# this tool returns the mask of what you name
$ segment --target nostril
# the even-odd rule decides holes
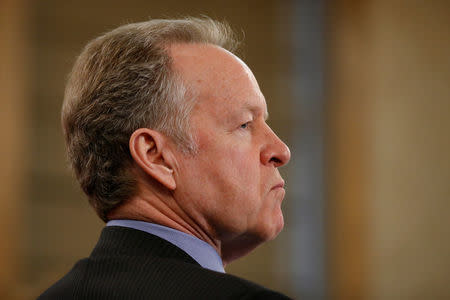
[[[273,162],[277,164],[281,164],[283,162],[281,160],[276,157],[272,157],[269,161],[269,162]]]

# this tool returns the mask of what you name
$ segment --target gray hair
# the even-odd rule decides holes
[[[62,123],[69,160],[82,189],[97,213],[106,223],[108,212],[137,193],[137,183],[131,171],[133,163],[128,144],[130,136],[136,129],[144,127],[156,130],[170,137],[182,151],[194,152],[196,147],[189,129],[189,120],[194,101],[193,95],[180,76],[172,69],[172,60],[167,50],[172,43],[200,43],[216,45],[233,52],[237,44],[234,34],[226,23],[215,21],[208,18],[187,18],[178,20],[156,19],[145,22],[125,25],[111,31],[89,42],[78,57],[70,74],[66,89],[62,112]]]

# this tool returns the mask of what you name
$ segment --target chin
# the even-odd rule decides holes
[[[273,221],[270,225],[267,231],[267,235],[265,240],[271,240],[275,239],[282,230],[284,226],[284,219],[283,215],[280,210],[280,213],[275,217]]]
[[[282,230],[284,226],[284,220],[282,214],[281,217],[273,221],[273,223],[267,224],[266,225],[263,229],[259,231],[258,235],[261,242],[269,241],[275,239]]]

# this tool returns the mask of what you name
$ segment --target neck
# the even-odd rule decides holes
[[[153,223],[172,228],[177,230],[194,236],[204,241],[212,246],[221,257],[222,257],[220,240],[212,236],[207,229],[202,226],[200,220],[196,220],[185,213],[170,194],[162,195],[151,194],[145,195],[140,194],[126,201],[108,214],[108,220],[121,219],[129,219],[143,221]]]

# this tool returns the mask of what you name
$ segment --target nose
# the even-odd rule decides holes
[[[266,143],[263,147],[261,154],[261,162],[265,165],[272,165],[276,167],[280,167],[288,163],[291,155],[288,147],[272,130],[268,125],[268,133],[266,136]]]

